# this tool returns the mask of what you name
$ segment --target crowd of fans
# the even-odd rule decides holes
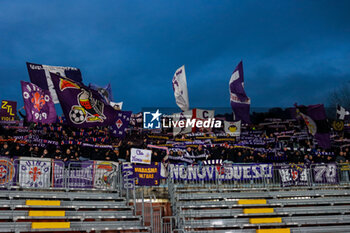
[[[30,124],[22,126],[0,126],[0,155],[13,158],[21,156],[58,159],[66,161],[105,160],[119,162],[130,161],[130,148],[137,148],[147,149],[149,145],[167,146],[169,150],[158,149],[152,148],[152,162],[191,163],[202,163],[206,160],[219,160],[236,163],[303,163],[310,164],[314,163],[333,162],[343,163],[350,161],[350,153],[346,138],[346,132],[331,133],[332,147],[328,149],[319,148],[316,141],[308,134],[305,126],[302,121],[292,120],[288,121],[280,121],[243,127],[240,138],[229,137],[222,132],[196,134],[172,136],[171,132],[153,132],[144,130],[140,127],[135,126],[128,129],[126,136],[122,139],[111,136],[108,127],[98,127],[91,129],[80,129],[72,128],[62,123],[47,125]],[[202,143],[193,143],[188,145],[176,146],[178,143],[197,140]],[[216,140],[210,140],[214,135]],[[203,139],[199,140],[198,135]]]

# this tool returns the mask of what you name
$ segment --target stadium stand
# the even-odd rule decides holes
[[[82,192],[32,191],[26,190],[24,191],[4,191],[0,192],[0,206],[1,210],[0,215],[0,232],[20,232],[43,231],[84,231],[86,232],[108,230],[115,230],[119,232],[146,232],[149,230],[142,225],[141,218],[134,215],[134,206],[129,206],[124,197],[120,197],[118,193],[96,192]]]
[[[349,205],[350,203],[350,190],[346,188],[327,188],[301,189],[275,190],[273,191],[260,189],[248,191],[242,191],[235,189],[207,187],[206,189],[195,187],[173,186],[173,210],[176,215],[179,226],[185,232],[255,232],[260,233],[271,232],[348,232],[350,225]]]

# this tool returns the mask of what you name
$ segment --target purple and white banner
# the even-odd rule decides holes
[[[122,169],[123,187],[125,189],[133,189],[134,185],[134,177],[133,166],[130,162],[126,162],[122,164]]]
[[[272,179],[273,175],[273,164],[226,164],[223,166],[204,166],[194,165],[190,166],[169,164],[169,177],[175,180],[187,180],[191,181],[204,180],[208,181],[221,180],[251,180],[268,179]]]
[[[339,182],[338,177],[338,173],[337,164],[333,163],[329,163],[331,164],[319,164],[312,166],[313,176],[313,181],[314,183],[331,184],[338,184]]]
[[[27,62],[27,67],[31,82],[35,84],[41,88],[45,90],[49,90],[53,99],[54,104],[55,103],[59,103],[53,84],[50,74],[50,72],[60,75],[62,77],[68,78],[77,82],[82,82],[82,76],[80,71],[78,68],[72,67],[53,66],[38,64],[31,63]]]
[[[26,114],[27,121],[29,122],[44,123],[48,124],[56,122],[57,117],[55,107],[53,102],[51,98],[50,92],[48,90],[44,90],[40,88],[36,85],[32,83],[21,81],[22,92]]]
[[[19,183],[20,187],[29,188],[49,188],[51,184],[50,182],[51,170],[51,159],[33,158],[21,157],[20,159],[19,170]]]
[[[243,66],[241,61],[237,66],[233,72],[230,79],[229,83],[230,99],[231,106],[234,114],[234,120],[236,121],[240,121],[244,124],[250,123],[250,118],[249,114],[250,110],[250,99],[246,94],[244,88]]]
[[[186,111],[189,110],[189,101],[188,94],[186,77],[185,72],[185,68],[186,67],[182,66],[178,69],[177,69],[173,77],[172,82],[173,89],[176,102],[176,103],[182,111]]]
[[[9,184],[16,184],[16,176],[17,172],[18,164],[14,164],[9,157],[1,156],[0,159],[0,186],[5,186]]]
[[[52,177],[52,186],[54,187],[61,188],[65,187],[66,178],[65,163],[61,160],[53,160]]]
[[[130,111],[118,111],[117,114],[115,122],[111,127],[111,131],[112,135],[116,137],[123,138],[125,137],[126,130],[129,124],[131,117],[132,112]]]
[[[93,188],[94,184],[94,162],[92,161],[84,161],[82,162],[69,162],[68,171],[68,178],[67,180],[69,189],[70,188]]]
[[[305,186],[309,183],[308,182],[307,170],[305,165],[301,165],[292,164],[288,165],[282,165],[279,170],[281,186],[283,187],[294,186]]]

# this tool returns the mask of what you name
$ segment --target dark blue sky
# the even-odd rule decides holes
[[[25,63],[26,61],[51,65],[73,66],[81,69],[85,84],[91,82],[102,85],[111,82],[115,101],[124,101],[124,109],[137,111],[146,106],[176,107],[172,90],[171,79],[176,69],[185,63],[189,93],[190,106],[230,107],[228,85],[231,73],[239,61],[243,59],[246,92],[251,98],[253,107],[291,106],[296,102],[304,104],[326,103],[329,92],[342,85],[350,80],[350,1],[260,1],[188,1],[171,0],[147,1],[79,1],[11,1],[1,1],[0,12],[0,99],[19,100],[21,106],[20,80],[29,80]]]

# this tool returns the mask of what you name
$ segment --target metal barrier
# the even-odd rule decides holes
[[[173,233],[175,231],[177,223],[176,225],[176,217],[172,216],[165,216],[161,218],[162,222],[161,221],[162,228],[162,233]]]
[[[5,189],[18,188],[18,187],[26,189],[59,189],[63,190],[86,189],[92,189],[110,191],[117,191],[121,189],[120,185],[121,183],[120,170],[118,164],[110,162],[104,161],[71,162],[67,163],[59,160],[36,158],[29,158],[23,157],[13,160],[6,157],[0,157],[0,188]]]
[[[179,165],[169,165],[169,176],[167,181],[167,185],[169,189],[171,203],[175,203],[172,194],[175,192],[176,186],[217,187],[224,187],[245,189],[258,188],[281,188],[295,186],[315,187],[322,186],[331,186],[336,185],[349,186],[350,174],[350,168],[349,164],[342,164],[330,163],[328,164],[313,164],[308,167],[304,165],[283,164],[279,165],[265,164],[228,164],[212,166],[207,166],[195,165],[191,166]],[[130,191],[135,192],[135,178],[129,175],[130,171],[126,170],[123,174],[118,164],[105,161],[65,162],[58,160],[35,158],[22,158],[12,160],[6,157],[0,157],[0,188],[5,188],[9,189],[13,187],[44,189],[63,189],[67,190],[78,189],[89,189],[106,190],[124,192],[128,200],[132,195]]]
[[[177,187],[191,187],[232,188],[243,189],[262,188],[266,189],[291,187],[295,186],[306,187],[332,186],[337,185],[346,186],[350,186],[350,164],[345,164],[328,163],[330,164],[312,164],[309,167],[301,164],[282,164],[278,165],[266,164],[228,164],[212,166],[205,166],[195,165],[191,166],[179,165],[170,165],[169,170],[168,185],[171,203],[173,203],[172,194]]]

